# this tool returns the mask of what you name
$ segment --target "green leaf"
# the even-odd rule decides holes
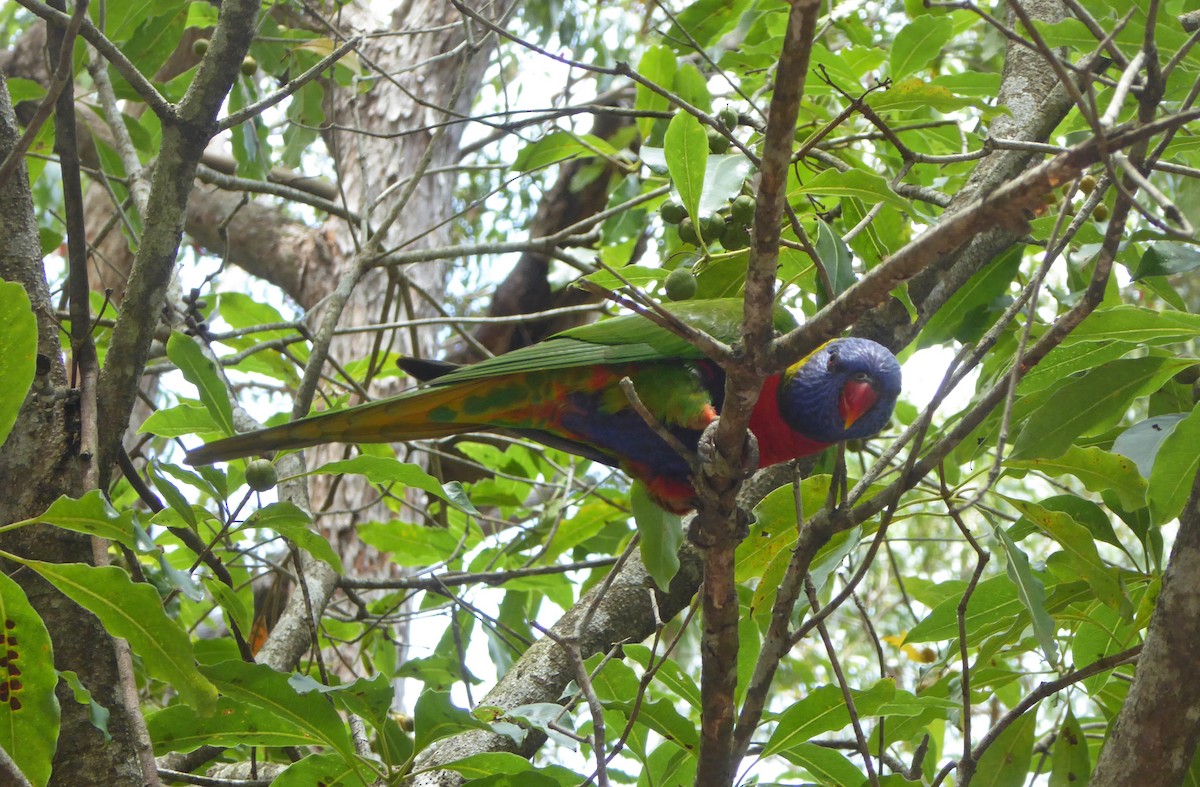
[[[898,81],[923,67],[940,55],[953,34],[953,21],[948,17],[925,14],[917,17],[896,34],[891,50],[890,58],[892,79]]]
[[[1069,18],[1053,23],[1034,21],[1035,26],[1044,38],[1050,47],[1069,47],[1080,51],[1089,52],[1094,49],[1096,42],[1095,38],[1084,24],[1077,19]]]
[[[1005,252],[974,275],[939,309],[932,315],[919,337],[918,347],[925,347],[945,342],[955,338],[964,339],[975,338],[974,329],[985,330],[990,310],[1007,294],[1017,274],[1023,254],[1019,247]]]
[[[809,743],[798,743],[781,752],[782,756],[795,765],[802,767],[821,785],[856,785],[865,783],[866,775],[843,754],[827,747]]]
[[[212,578],[206,578],[202,581],[212,597],[224,612],[230,622],[246,639],[250,638],[253,622],[252,612],[235,590],[219,580]]]
[[[30,782],[40,787],[48,783],[60,728],[60,708],[55,693],[58,677],[54,664],[51,639],[43,621],[30,604],[22,588],[5,573],[0,572],[0,647],[7,656],[0,672],[0,684],[3,688],[3,699],[0,703],[0,745]]]
[[[345,572],[340,558],[324,538],[310,529],[312,521],[308,514],[292,503],[285,501],[270,504],[256,511],[244,521],[239,529],[252,528],[263,528],[272,530],[287,538],[317,558],[333,567],[339,575]]]
[[[301,694],[312,692],[323,694],[331,699],[341,708],[367,721],[377,728],[381,727],[388,717],[388,713],[395,695],[395,691],[386,675],[379,673],[369,678],[359,678],[350,682],[331,686],[322,684],[309,676],[296,673],[289,677],[289,684]]]
[[[197,669],[190,639],[180,625],[166,616],[158,593],[148,584],[134,583],[123,569],[113,566],[97,567],[74,563],[54,564],[31,560],[18,560],[24,565],[34,570],[66,596],[95,615],[110,634],[124,638],[150,674],[171,686],[183,700],[203,714],[210,712],[216,699],[216,690]]]
[[[220,433],[221,429],[213,418],[208,408],[185,403],[174,407],[161,409],[151,414],[140,426],[138,432],[172,438],[187,435]]]
[[[664,139],[664,154],[674,187],[679,193],[683,204],[700,232],[699,223],[701,216],[699,206],[703,190],[705,174],[709,152],[706,132],[699,120],[690,114],[680,111],[670,120]]]
[[[188,4],[188,12],[186,26],[189,28],[197,27],[201,28],[216,27],[219,18],[217,9],[205,3],[199,3],[193,2]]]
[[[467,711],[457,707],[451,701],[449,692],[426,690],[421,693],[414,707],[415,741],[417,751],[423,751],[431,742],[471,729],[490,729],[487,725],[480,721]]]
[[[1035,732],[1036,714],[1027,712],[1015,721],[1000,734],[979,759],[975,777],[972,781],[973,787],[1023,787],[1028,777],[1031,763]]]
[[[1124,596],[1116,570],[1104,563],[1099,554],[1090,531],[1064,512],[1052,511],[1032,502],[1009,497],[1007,501],[1026,518],[1062,547],[1076,569],[1096,594],[1099,599],[1115,609],[1120,609]]]
[[[1152,518],[1155,523],[1164,523],[1178,516],[1188,499],[1200,466],[1200,451],[1196,450],[1200,442],[1200,407],[1197,407],[1175,427],[1169,436],[1165,438],[1157,453],[1149,479],[1147,494]]]
[[[1090,783],[1090,761],[1088,744],[1083,729],[1069,707],[1066,717],[1055,738],[1051,753],[1053,763],[1049,779],[1049,787],[1074,787]]]
[[[183,520],[194,530],[197,528],[197,521],[190,502],[170,480],[164,477],[158,466],[157,462],[153,461],[147,464],[147,469],[155,487],[166,500],[169,506],[178,513]]]
[[[172,752],[189,752],[206,745],[234,748],[243,745],[280,747],[324,745],[326,741],[295,721],[263,707],[226,696],[218,698],[215,713],[201,715],[187,705],[174,705],[147,716],[146,723],[157,756]]]
[[[634,482],[630,495],[630,503],[636,525],[641,536],[640,547],[642,558],[648,572],[658,587],[663,590],[668,589],[672,579],[678,571],[680,564],[677,552],[683,541],[682,520],[680,516],[665,511],[655,503],[642,483]]]
[[[1087,342],[1109,342],[1116,341],[1139,345],[1165,344],[1189,341],[1200,335],[1200,315],[1170,310],[1155,310],[1129,305],[1122,305],[1098,310],[1087,317],[1064,341],[1065,345]]]
[[[684,7],[676,16],[675,20],[666,36],[666,40],[679,42],[682,47],[690,35],[701,48],[707,48],[720,36],[734,28],[749,4],[749,0],[698,0]],[[692,54],[691,46],[686,46],[686,54]]]
[[[408,487],[421,489],[456,506],[465,512],[474,515],[479,515],[478,511],[464,503],[460,487],[453,495],[431,475],[418,465],[402,462],[394,458],[363,454],[348,460],[329,462],[308,474],[361,474],[373,483],[380,484],[396,483]]]
[[[604,156],[615,157],[619,152],[609,143],[602,138],[592,135],[577,135],[563,130],[549,134],[533,143],[525,146],[518,154],[513,163],[513,169],[522,172],[527,172],[580,157]]]
[[[1132,279],[1137,280],[1153,276],[1166,276],[1189,272],[1200,266],[1200,250],[1195,245],[1176,242],[1151,243],[1141,258],[1136,270],[1132,274]]]
[[[625,656],[646,669],[652,665],[658,670],[655,678],[668,687],[692,707],[699,708],[701,703],[700,690],[693,675],[686,671],[675,660],[660,660],[647,646],[630,644],[624,647]]]
[[[675,93],[686,103],[707,113],[712,113],[712,98],[708,88],[707,78],[692,62],[683,62],[679,67],[675,75],[674,88]]]
[[[915,77],[909,77],[894,84],[885,92],[871,94],[866,102],[877,111],[908,112],[916,111],[927,112],[931,109],[941,112],[948,112],[968,106],[983,104],[980,99],[961,96],[941,85],[930,83]]]
[[[177,590],[190,600],[196,602],[204,600],[205,596],[202,586],[188,571],[176,568],[168,559],[166,554],[161,550],[155,549],[154,554],[158,560],[162,574],[162,579],[166,581],[172,589]]]
[[[1008,575],[991,577],[979,583],[969,598],[965,618],[968,639],[975,639],[1000,626],[1005,626],[1024,610],[1015,586]],[[958,638],[957,610],[962,591],[962,583],[948,583],[954,593],[937,604],[928,615],[905,635],[905,642],[914,643],[949,640]]]
[[[331,754],[312,754],[292,764],[270,782],[273,787],[311,787],[316,784],[325,787],[360,787],[373,782],[364,778],[363,774],[368,772],[369,765],[361,759],[353,756],[349,758]]]
[[[439,766],[444,769],[454,771],[469,779],[475,779],[495,774],[504,774],[511,775],[520,774],[532,770],[532,766],[526,758],[507,752],[486,752],[473,755]]]
[[[810,178],[799,188],[789,195],[789,199],[802,195],[849,197],[857,198],[870,205],[885,203],[898,210],[907,211],[911,208],[904,199],[892,191],[885,178],[870,172],[859,170],[843,172],[831,168],[823,171]]]
[[[233,422],[232,410],[226,389],[213,361],[205,355],[195,341],[182,333],[173,332],[167,343],[167,356],[180,370],[184,377],[198,389],[200,399],[225,436],[231,436],[236,433]]]
[[[930,80],[929,83],[936,86],[948,88],[954,93],[961,96],[968,96],[991,101],[997,94],[1001,86],[1001,74],[996,72],[963,72],[959,73],[942,74]]]
[[[34,379],[38,346],[37,321],[32,311],[28,295],[20,284],[0,280],[0,380],[4,381],[0,389],[0,447],[4,444],[16,421],[21,408]]]
[[[312,741],[316,741],[336,751],[349,761],[353,756],[353,747],[347,729],[331,701],[317,693],[300,694],[289,684],[289,675],[274,670],[266,665],[230,660],[202,667],[202,671],[220,690],[224,696],[250,705],[278,716],[279,721],[267,728],[282,733],[288,725],[297,728]]]
[[[106,743],[113,739],[108,729],[109,711],[106,707],[95,701],[92,694],[82,683],[75,672],[68,670],[60,670],[59,674],[60,678],[67,683],[72,692],[73,698],[77,704],[88,706],[90,723],[102,734]]]
[[[649,47],[637,65],[637,73],[648,81],[668,90],[672,88],[677,65],[675,54],[665,45]],[[671,109],[670,100],[639,83],[636,88],[635,109],[647,112],[665,112]],[[639,117],[636,122],[639,133],[645,143],[652,143],[652,133],[657,119],[650,117]]]
[[[364,542],[383,552],[391,554],[391,561],[403,566],[427,566],[448,560],[458,548],[462,533],[446,528],[430,527],[394,520],[389,522],[369,522],[358,526],[358,533]]]
[[[853,256],[849,248],[825,221],[818,221],[816,248],[834,292],[826,294],[829,301],[834,299],[856,282],[856,277],[853,267]]]
[[[1163,442],[1186,417],[1186,413],[1172,413],[1165,415],[1155,416],[1144,420],[1123,431],[1113,443],[1113,453],[1127,457],[1134,461],[1140,474],[1145,478],[1149,478],[1159,449]]]
[[[1057,659],[1056,625],[1046,610],[1044,584],[1031,571],[1028,556],[1016,545],[1003,528],[995,527],[994,534],[1007,555],[1006,570],[1017,589],[1018,596],[1029,611],[1034,631],[1048,663],[1055,664]]]
[[[699,213],[703,216],[716,212],[739,194],[742,186],[751,169],[751,164],[748,158],[740,152],[720,154],[709,154],[704,172],[702,192],[699,203]]]
[[[1108,341],[1106,342],[1091,342],[1060,345],[1053,350],[1028,374],[1019,382],[1018,393],[1024,395],[1044,390],[1062,384],[1064,380],[1076,374],[1120,358],[1136,349],[1136,345]]]
[[[1073,663],[1077,669],[1085,667],[1128,648],[1136,641],[1137,634],[1130,634],[1130,626],[1124,625],[1118,612],[1106,605],[1093,602],[1087,606],[1082,620],[1070,640]],[[1085,679],[1082,684],[1089,695],[1095,695],[1110,678],[1106,671]]]
[[[9,77],[6,81],[11,101],[14,106],[25,101],[38,100],[47,94],[44,86],[33,80]]]
[[[690,785],[696,782],[697,761],[694,754],[681,749],[671,742],[663,742],[655,747],[644,760],[644,767],[637,781],[637,787],[662,787],[680,785]],[[526,787],[525,782],[518,784],[506,785],[503,787]],[[543,787],[543,785],[530,783],[529,787]]]
[[[1094,539],[1123,549],[1123,547],[1114,530],[1108,514],[1095,503],[1072,494],[1063,494],[1045,498],[1038,503],[1045,509],[1064,513],[1088,529]],[[1034,523],[1027,519],[1021,519],[1006,532],[1015,541],[1019,541],[1038,529]]]
[[[636,265],[620,266],[619,277],[616,273],[603,269],[599,270],[585,276],[585,279],[608,289],[617,289],[625,285],[625,281],[643,288],[666,277],[666,272],[660,268],[652,268]]]
[[[570,714],[565,714],[562,705],[552,702],[534,702],[520,705],[510,709],[505,714],[505,719],[510,722],[515,721],[542,732],[560,744],[569,747],[575,747],[575,741],[560,730],[572,731],[572,719]]]
[[[824,685],[811,690],[804,698],[793,704],[779,715],[776,728],[766,743],[761,756],[766,757],[785,751],[820,734],[840,730],[850,725],[850,716],[841,688],[834,685]],[[895,679],[883,679],[865,691],[852,690],[851,694],[858,717],[863,718],[875,715],[876,711],[895,696]]]
[[[130,508],[120,513],[113,507],[99,490],[94,490],[77,499],[62,495],[40,516],[30,521],[44,522],[61,528],[114,541],[132,549],[137,547],[137,540],[134,528],[134,513]]]
[[[1005,465],[1010,468],[1035,470],[1051,476],[1071,475],[1080,481],[1088,491],[1097,492],[1111,491],[1117,495],[1126,509],[1135,510],[1145,504],[1146,481],[1129,458],[1095,447],[1082,448],[1073,445],[1057,458],[1042,458],[1023,461],[1006,461]]]
[[[695,723],[682,715],[671,701],[663,700],[644,701],[638,706],[632,700],[610,703],[630,716],[636,711],[638,720],[651,730],[657,733],[686,751],[695,752],[699,745],[699,734]]]
[[[768,566],[782,555],[786,557],[795,545],[797,538],[797,513],[793,484],[788,484],[773,490],[756,505],[753,511],[754,521],[749,535],[739,547],[736,555],[735,576],[738,583],[762,578]],[[822,508],[827,497],[831,479],[829,475],[817,474],[803,480],[801,484],[803,514],[810,515]]]
[[[1158,389],[1166,380],[1191,363],[1186,360],[1153,356],[1117,360],[1088,372],[1061,385],[1047,400],[1034,410],[1019,433],[1010,456],[1011,460],[1062,456],[1077,437],[1087,432],[1106,428],[1117,422],[1126,412],[1134,399]]]

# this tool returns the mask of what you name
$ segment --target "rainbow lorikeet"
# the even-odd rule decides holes
[[[725,373],[682,338],[640,316],[623,316],[564,331],[542,342],[466,367],[407,358],[400,366],[428,384],[398,396],[216,441],[188,453],[187,462],[194,465],[329,442],[385,442],[438,438],[461,433],[491,431],[521,436],[625,471],[645,484],[661,507],[680,514],[696,505],[690,466],[632,407],[619,381],[628,376],[645,408],[688,449],[695,449],[702,431],[719,416],[724,396]],[[749,424],[759,444],[760,468],[816,452],[835,442],[874,435],[888,423],[902,385],[899,363],[886,348],[867,339],[835,338],[765,383]],[[678,317],[726,342],[737,339],[743,307],[741,299],[721,299],[672,306]],[[775,327],[784,332],[797,324],[787,311],[777,309]]]

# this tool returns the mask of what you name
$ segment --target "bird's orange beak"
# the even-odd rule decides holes
[[[848,429],[878,401],[878,394],[870,382],[850,380],[843,387],[839,401],[839,410],[844,422],[844,427]]]

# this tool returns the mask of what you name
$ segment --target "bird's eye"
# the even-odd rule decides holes
[[[827,370],[830,372],[836,371],[840,365],[840,360],[836,351],[830,350],[827,365]]]

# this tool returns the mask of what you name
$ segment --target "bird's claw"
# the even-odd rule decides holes
[[[760,454],[757,440],[751,432],[747,431],[740,465],[733,465],[717,448],[715,442],[718,419],[709,424],[702,433],[697,446],[699,461],[698,474],[708,481],[716,478],[742,480],[749,478],[758,469]],[[734,528],[732,535],[736,542],[745,538],[754,519],[750,512],[735,504],[730,512],[727,508],[729,501],[722,501],[723,495],[719,489],[705,482],[699,485],[702,512],[716,513],[723,509],[727,510],[727,517],[721,517],[727,522],[732,521]],[[730,536],[716,536],[705,527],[705,515],[703,513],[694,519],[689,531],[689,538],[700,547],[710,547]]]
[[[736,467],[716,448],[715,439],[720,419],[716,418],[704,429],[697,446],[702,472],[710,478],[720,475],[743,480],[750,478],[758,469],[760,458],[758,442],[754,434],[747,429],[742,455],[743,461],[741,467]]]

